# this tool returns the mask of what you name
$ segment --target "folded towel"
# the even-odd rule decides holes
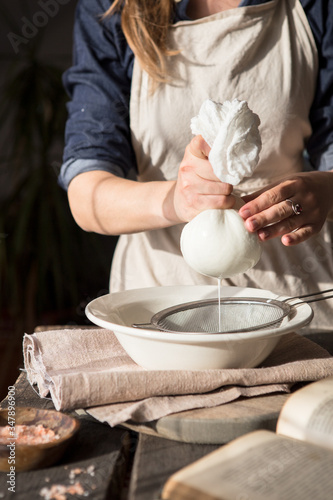
[[[117,425],[130,419],[138,422],[151,421],[171,413],[195,408],[212,407],[235,400],[240,396],[250,397],[275,392],[289,392],[294,383],[312,381],[333,375],[333,358],[327,351],[311,341],[293,333],[283,336],[273,352],[260,367],[241,369],[222,369],[195,371],[171,370],[152,371],[141,368],[130,358],[121,346],[112,331],[104,329],[62,329],[25,335],[23,341],[24,363],[30,385],[36,385],[41,398],[50,395],[57,410],[84,408],[101,421],[106,421],[111,425]]]

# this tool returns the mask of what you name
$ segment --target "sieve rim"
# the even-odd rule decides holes
[[[180,334],[193,334],[210,335],[235,334],[258,331],[266,329],[279,323],[287,316],[290,314],[294,307],[294,306],[283,301],[277,299],[258,297],[220,297],[222,298],[203,299],[179,304],[160,310],[151,317],[150,324],[160,331],[169,333]],[[161,322],[171,315],[196,308],[204,307],[210,305],[218,305],[220,301],[221,304],[257,304],[271,306],[272,305],[281,311],[281,316],[277,319],[272,320],[262,323],[258,326],[254,326],[246,328],[239,328],[232,330],[228,329],[228,330],[216,332],[188,331],[184,331],[180,332],[176,330],[169,329],[161,325]]]
[[[123,343],[143,339],[147,341],[173,343],[191,345],[195,344],[208,346],[221,342],[221,346],[234,341],[252,342],[253,338],[260,341],[270,337],[282,336],[290,332],[299,330],[310,323],[313,318],[314,314],[310,304],[298,298],[297,303],[289,317],[285,318],[279,327],[264,329],[248,333],[230,334],[202,334],[180,333],[176,334],[160,331],[146,324],[141,326],[143,322],[149,321],[156,312],[164,308],[192,300],[200,300],[206,298],[217,298],[216,285],[170,285],[163,287],[148,287],[111,293],[92,300],[86,307],[86,315],[95,325],[114,331]],[[221,297],[260,297],[276,299],[289,302],[292,297],[279,294],[270,290],[231,286],[221,286]],[[140,327],[132,327],[138,323],[140,321]]]

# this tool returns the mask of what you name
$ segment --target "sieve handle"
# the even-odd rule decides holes
[[[326,296],[322,297],[317,297],[316,296],[331,292],[333,292],[333,288],[313,293],[306,294],[298,296],[292,297],[288,297],[290,298],[286,299],[286,302],[290,300],[297,299],[301,299],[309,297],[316,297],[305,302],[310,303],[328,299],[333,298],[333,295]]]
[[[147,329],[156,331],[160,331],[156,326],[149,322],[147,323],[142,323],[136,324],[138,323],[133,323],[131,326],[134,328],[143,329]]]

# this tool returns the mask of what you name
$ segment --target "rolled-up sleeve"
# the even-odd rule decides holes
[[[317,46],[319,59],[319,69],[316,94],[310,114],[310,118],[313,132],[307,144],[307,149],[311,163],[317,170],[331,170],[333,167],[333,2],[323,0],[314,2],[305,0],[304,5]]]
[[[331,170],[333,167],[333,2],[330,0],[300,0],[314,37],[318,51],[319,63],[318,77],[315,96],[309,116],[312,128],[312,134],[306,145],[308,156],[312,167],[319,170]],[[263,4],[267,2],[267,0],[242,0],[239,6]]]
[[[92,170],[105,170],[119,176],[127,177],[129,173],[136,169],[135,157],[131,142],[129,122],[129,100],[134,57],[121,30],[119,13],[102,20],[102,15],[111,4],[106,0],[79,0],[76,12],[74,32],[73,66],[64,73],[63,82],[70,99],[68,105],[68,116],[65,133],[65,144],[62,167],[59,178],[59,184],[66,189],[73,178],[80,173]]]

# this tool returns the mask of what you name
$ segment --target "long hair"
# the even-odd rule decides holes
[[[165,82],[169,80],[166,62],[168,57],[175,55],[178,51],[168,49],[167,42],[169,28],[172,22],[174,11],[174,0],[114,0],[111,6],[105,13],[103,17],[108,17],[117,11],[121,11],[121,26],[128,43],[143,69],[152,77],[155,82]]]

